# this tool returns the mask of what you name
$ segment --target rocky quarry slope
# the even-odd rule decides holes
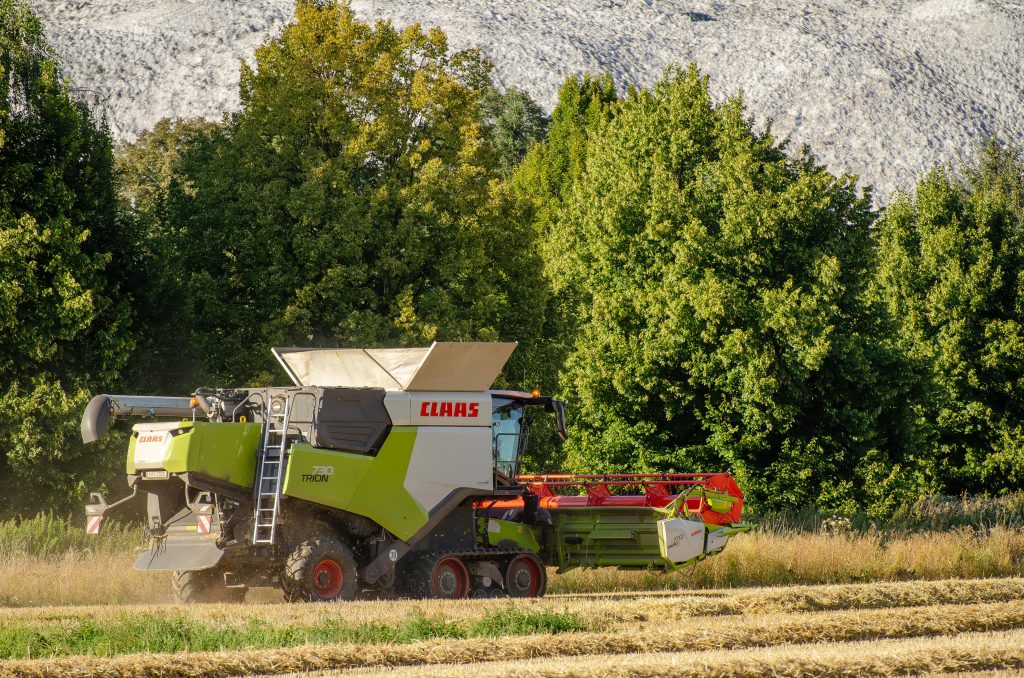
[[[777,134],[791,138],[794,149],[805,143],[834,171],[858,174],[883,202],[897,189],[909,189],[926,168],[970,156],[977,141],[989,134],[1024,142],[1024,0],[744,0],[713,2],[671,0],[354,0],[353,6],[362,18],[388,18],[401,25],[416,22],[445,29],[455,50],[478,45],[493,59],[498,84],[523,88],[550,110],[563,80],[573,73],[611,71],[619,84],[650,85],[669,64],[694,61],[711,77],[716,96],[724,97],[742,90],[752,114],[760,121],[771,118]],[[102,110],[118,140],[130,139],[166,116],[217,118],[238,105],[238,62],[292,18],[292,0],[31,0],[78,91]]]

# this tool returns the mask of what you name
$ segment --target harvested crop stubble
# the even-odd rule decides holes
[[[152,655],[127,655],[108,659],[82,656],[48,660],[23,660],[0,662],[0,675],[43,676],[77,671],[99,676],[230,675],[283,673],[335,669],[472,663],[485,656],[494,661],[604,654],[671,652],[675,653],[800,643],[845,642],[878,638],[902,638],[972,632],[1018,629],[1024,627],[1024,606],[1017,601],[1006,603],[937,606],[902,609],[898,615],[889,610],[856,610],[688,619],[684,625],[639,623],[611,633],[573,633],[496,638],[442,639],[398,645],[380,644],[307,646],[278,650],[260,650]]]
[[[786,612],[905,607],[946,604],[962,604],[1024,600],[1024,578],[1002,578],[1000,579],[887,582],[814,586],[792,586],[788,587],[655,592],[569,594],[548,597],[549,601],[569,602],[566,609],[575,610],[582,600],[587,609],[598,609],[603,602],[616,601],[613,609],[628,610],[630,602],[642,602],[642,609],[646,614],[660,608],[674,617]]]
[[[776,647],[729,651],[605,655],[510,662],[493,662],[454,666],[404,667],[392,670],[345,672],[346,676],[387,676],[397,678],[453,677],[471,675],[475,678],[504,678],[511,675],[539,678],[568,678],[598,676],[608,678],[704,676],[714,678],[740,678],[769,675],[802,676],[893,676],[931,672],[1024,669],[1024,631],[1016,630],[1007,632],[834,644],[826,643],[809,646],[782,645]],[[324,676],[330,673],[306,674]]]
[[[341,620],[350,624],[373,623],[398,625],[415,616],[448,621],[473,622],[489,614],[511,608],[524,612],[548,611],[578,613],[588,619],[599,620],[603,630],[613,630],[617,624],[661,618],[680,619],[721,615],[756,614],[997,602],[1024,601],[1024,578],[912,582],[877,582],[861,584],[662,592],[637,592],[630,594],[578,594],[529,600],[492,599],[456,601],[419,600],[357,601],[334,605],[308,604],[248,605],[203,605],[202,620],[214,626],[244,626],[254,622],[267,625],[312,625]],[[0,627],[16,623],[43,626],[73,620],[110,621],[153,615],[171,617],[190,614],[194,606],[109,606],[0,608]]]

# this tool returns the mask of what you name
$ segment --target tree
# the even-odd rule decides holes
[[[541,107],[524,91],[517,88],[510,88],[502,93],[495,87],[489,89],[484,95],[482,103],[482,111],[489,143],[498,157],[498,165],[502,174],[506,176],[512,174],[522,161],[532,146],[544,139],[548,122]]]
[[[149,182],[138,174],[151,164],[171,169],[157,171],[163,185],[146,201],[160,237],[172,240],[188,302],[189,351],[202,365],[195,371],[210,382],[233,385],[273,381],[280,374],[268,351],[273,345],[366,346],[423,344],[435,340],[520,340],[522,344],[505,374],[516,382],[529,379],[547,292],[525,203],[502,184],[499,154],[489,143],[481,100],[492,87],[488,63],[475,51],[450,53],[444,33],[413,26],[399,31],[386,21],[371,25],[358,21],[346,3],[298,3],[295,22],[256,51],[254,68],[242,65],[240,111],[218,128],[193,131],[177,126],[147,137],[124,165],[129,183],[136,186]]]
[[[22,3],[0,0],[0,385],[0,473],[10,493],[6,506],[14,510],[61,505],[107,478],[114,461],[104,448],[85,450],[77,439],[80,413],[94,385],[113,383],[131,348],[129,304],[119,291],[125,247],[113,193],[111,140],[105,128],[97,125],[83,104],[75,101],[35,18]]]
[[[518,195],[530,203],[533,227],[540,241],[545,276],[551,289],[542,334],[546,350],[537,369],[538,381],[547,391],[559,391],[559,375],[576,335],[576,308],[583,303],[580,298],[587,291],[574,286],[559,267],[572,256],[571,247],[562,228],[562,208],[571,196],[586,164],[587,149],[591,139],[598,134],[612,117],[619,100],[611,75],[599,77],[571,77],[561,86],[557,105],[553,111],[546,139],[530,149],[512,177],[511,183]],[[556,461],[549,454],[537,462],[552,466]]]
[[[205,270],[210,263],[199,258],[203,244],[194,242],[196,235],[189,224],[205,210],[219,215],[223,209],[215,200],[226,196],[222,186],[213,201],[204,197],[216,188],[211,174],[213,158],[227,147],[223,125],[203,120],[164,120],[143,133],[133,143],[120,145],[116,154],[115,182],[123,220],[132,226],[135,242],[145,244],[137,248],[126,287],[132,290],[135,303],[136,348],[125,370],[125,378],[133,392],[172,395],[190,393],[203,380],[203,348],[194,341],[195,311],[191,289],[193,277]],[[197,182],[202,186],[203,194],[199,196]]]
[[[791,160],[769,132],[756,132],[739,98],[713,105],[706,80],[693,68],[670,70],[652,90],[629,94],[587,148],[585,166],[551,236],[560,253],[558,286],[587,291],[578,298],[579,330],[562,384],[577,400],[568,463],[579,471],[687,471],[733,469],[748,495],[763,506],[795,506],[817,503],[825,509],[849,512],[866,503],[880,508],[916,485],[916,469],[902,458],[892,421],[901,420],[900,391],[885,376],[892,357],[879,340],[882,330],[868,306],[865,291],[872,260],[870,195],[858,195],[853,177],[834,178],[807,156]]]
[[[976,162],[959,175],[951,169],[936,169],[919,182],[914,196],[902,195],[887,210],[879,228],[879,264],[873,291],[899,329],[900,346],[926,388],[917,403],[918,427],[933,468],[933,483],[945,493],[990,492],[1024,488],[1024,273],[1024,154],[993,139],[984,146]]]

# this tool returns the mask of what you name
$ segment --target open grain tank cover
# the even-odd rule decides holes
[[[392,391],[446,391],[481,392],[490,387],[516,347],[517,343],[463,342],[436,342],[428,348],[356,349],[274,348],[274,354],[297,386],[345,387],[352,388],[380,388]]]

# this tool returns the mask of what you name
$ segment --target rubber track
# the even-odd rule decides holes
[[[416,597],[423,598],[429,598],[429,585],[427,581],[433,569],[433,565],[444,558],[455,557],[461,559],[483,560],[484,559],[509,557],[528,552],[521,549],[512,549],[491,547],[462,550],[428,551],[409,555],[409,559],[415,561],[407,564],[405,575],[409,580],[396,582],[397,586]]]

